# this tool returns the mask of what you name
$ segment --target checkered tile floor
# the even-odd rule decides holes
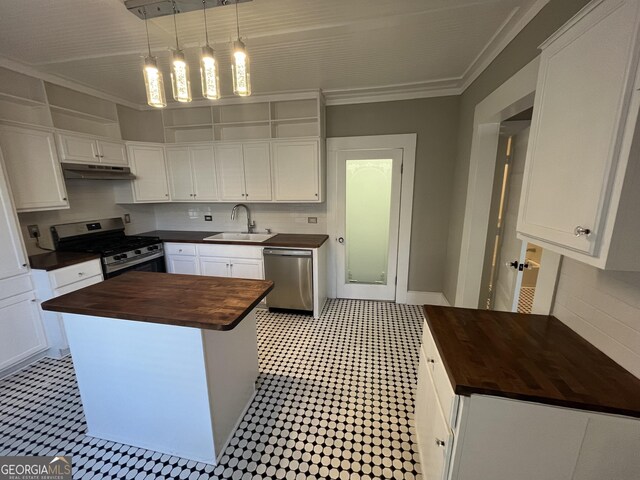
[[[43,360],[0,382],[0,455],[73,455],[74,479],[226,479],[421,479],[414,439],[413,408],[422,317],[418,307],[366,301],[336,300],[329,302],[320,320],[298,315],[262,312],[258,313],[258,339],[260,359],[260,373],[257,394],[217,467],[138,448],[86,437],[84,417],[71,360]]]

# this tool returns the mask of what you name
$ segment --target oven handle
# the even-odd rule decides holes
[[[132,261],[128,261],[124,263],[115,264],[106,264],[105,269],[106,273],[112,273],[138,264],[145,263],[149,261],[157,258],[164,257],[164,251],[160,251],[151,255],[140,258]]]

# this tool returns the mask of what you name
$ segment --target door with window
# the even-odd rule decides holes
[[[336,257],[337,265],[336,287],[338,298],[349,298],[387,300],[395,300],[401,188],[403,149],[372,149],[368,150],[345,150],[337,152],[337,224],[338,228]]]

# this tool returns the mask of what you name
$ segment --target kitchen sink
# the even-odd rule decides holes
[[[224,232],[204,238],[205,241],[214,241],[212,242],[221,241],[229,241],[252,242],[263,242],[275,236],[277,234],[257,233],[248,233],[228,232]]]

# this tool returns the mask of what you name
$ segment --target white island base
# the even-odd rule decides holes
[[[215,465],[254,396],[258,369],[256,318],[254,309],[233,330],[221,331],[64,313],[64,321],[87,423],[87,435]]]

